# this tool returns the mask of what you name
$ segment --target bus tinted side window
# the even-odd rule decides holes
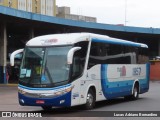
[[[124,53],[123,64],[136,64],[137,60],[136,59],[137,54],[136,51],[136,47],[132,46],[125,46],[127,45],[123,46],[124,51],[123,49]]]
[[[104,64],[123,64],[124,60],[123,53],[124,55],[123,46],[121,45],[113,44],[109,44],[108,48],[107,49],[107,54],[108,52],[107,57],[108,55],[107,60]]]
[[[91,44],[89,60],[88,65],[88,69],[95,65],[100,64],[131,64],[131,57],[132,53],[128,50],[129,48],[128,46],[124,46],[119,44],[115,44],[101,43],[92,42]]]
[[[138,52],[137,63],[140,64],[144,64],[148,62],[149,61],[148,52],[148,48],[137,48],[139,49]]]

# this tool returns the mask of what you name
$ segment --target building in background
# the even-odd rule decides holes
[[[89,22],[97,22],[97,21],[96,17],[94,17],[79,15],[71,14],[70,9],[70,7],[60,7],[56,6],[56,0],[0,0],[0,5],[13,8],[16,9],[25,11],[34,13],[46,15],[51,16],[56,16],[62,18],[75,20]]]
[[[41,14],[51,16],[56,16],[56,0],[0,0],[0,5],[2,5],[8,7],[14,8],[16,9],[25,11],[30,12]]]
[[[5,6],[7,7],[18,8],[18,0],[0,0],[0,5]]]
[[[89,22],[97,22],[97,21],[96,17],[94,17],[79,15],[71,14],[70,11],[70,7],[57,7],[56,14],[57,17],[61,17],[62,18],[75,20]]]

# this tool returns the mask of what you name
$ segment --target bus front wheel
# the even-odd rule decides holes
[[[86,100],[85,109],[91,109],[95,107],[95,95],[92,89],[88,89],[90,90],[88,91]]]

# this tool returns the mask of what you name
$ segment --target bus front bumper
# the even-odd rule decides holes
[[[43,98],[45,97],[41,98],[42,97],[37,98],[25,96],[24,94],[18,93],[19,100],[19,104],[23,106],[55,106],[59,107],[63,106],[67,107],[65,106],[71,106],[71,92],[68,92],[68,93],[58,96],[51,98]]]

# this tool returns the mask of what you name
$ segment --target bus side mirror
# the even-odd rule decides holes
[[[24,51],[24,49],[20,49],[15,51],[11,54],[10,59],[10,65],[13,66],[14,66],[14,60],[16,55]]]
[[[76,51],[81,49],[81,47],[73,47],[73,48],[69,50],[67,57],[67,64],[72,64],[73,56]]]

